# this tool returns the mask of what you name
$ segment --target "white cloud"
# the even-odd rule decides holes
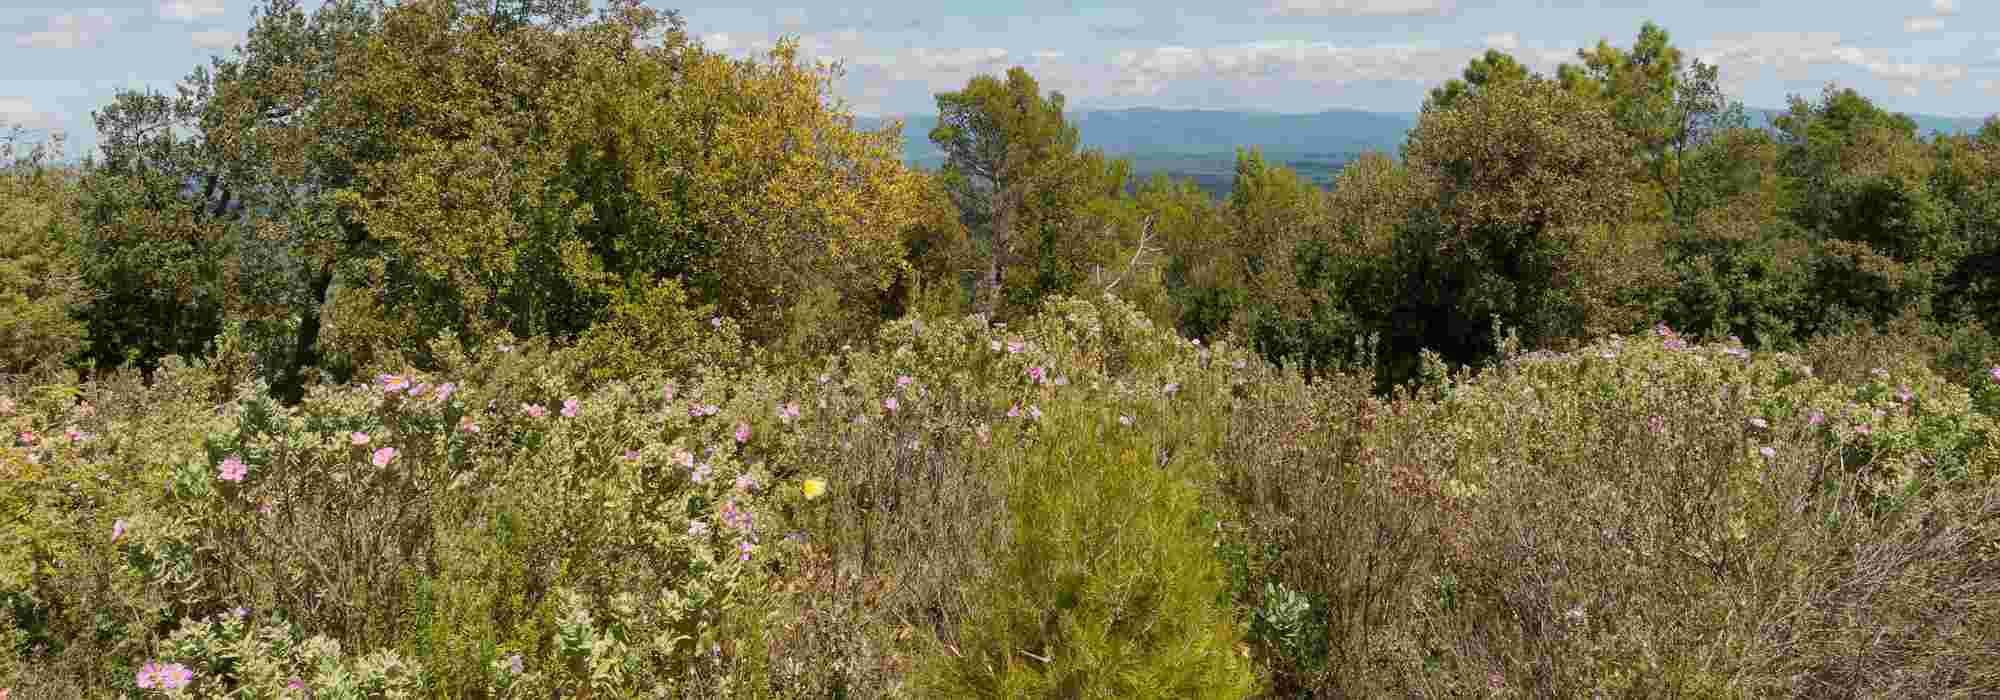
[[[1829,32],[1753,32],[1717,36],[1691,52],[1705,62],[1721,65],[1734,83],[1741,80],[1746,72],[1766,68],[1775,69],[1783,80],[1804,80],[1812,78],[1811,69],[1816,66],[1843,65],[1859,68],[1906,94],[1924,84],[1937,86],[1966,78],[1967,67],[1961,64],[1901,62],[1884,55],[1882,51],[1845,45],[1840,34]]]
[[[189,21],[222,15],[226,12],[222,0],[168,0],[160,4],[159,12],[162,17],[181,21]]]
[[[1040,50],[1032,52],[1031,56],[1038,61],[1050,61],[1062,58],[1065,54],[1061,51],[1053,50]]]
[[[805,8],[782,8],[777,11],[775,20],[779,26],[795,29],[802,27],[807,23],[808,19]]]
[[[915,63],[915,67],[930,71],[974,71],[1003,64],[1009,54],[1008,50],[997,48],[966,48],[932,49],[920,47],[909,50],[906,57]]]
[[[1254,86],[1281,81],[1333,86],[1366,83],[1401,83],[1434,84],[1459,75],[1467,63],[1484,52],[1484,48],[1450,48],[1430,46],[1340,46],[1329,43],[1289,40],[1203,48],[1173,46],[1122,52],[1112,59],[1121,80],[1118,91],[1123,94],[1157,95],[1165,86],[1180,81],[1214,80]],[[1569,50],[1549,49],[1516,56],[1531,69],[1547,73],[1562,61],[1573,57]]]
[[[1390,16],[1447,15],[1455,13],[1455,0],[1273,0],[1265,12],[1272,15],[1294,17]]]
[[[1957,5],[1956,0],[1933,0],[1932,5],[1934,12],[1940,15],[1949,15],[1954,14],[1957,10]]]
[[[1924,33],[1940,30],[1943,26],[1943,19],[1936,17],[1910,17],[1903,23],[1904,31],[1910,33]]]
[[[190,36],[194,46],[201,49],[214,50],[224,50],[236,46],[241,37],[235,32],[222,30],[196,31]]]
[[[1505,51],[1513,51],[1519,47],[1519,36],[1511,31],[1506,33],[1490,34],[1485,37],[1483,43],[1487,48]]]
[[[16,47],[41,49],[71,49],[93,45],[98,35],[110,29],[113,22],[99,10],[87,15],[68,14],[49,17],[46,30],[21,34],[16,39]]]
[[[54,128],[62,122],[60,115],[37,110],[30,98],[17,96],[0,96],[0,133],[17,126],[27,129],[37,130]]]
[[[699,36],[699,41],[704,47],[713,52],[726,53],[736,45],[727,33],[714,33]]]
[[[1996,81],[1991,79],[1981,79],[1976,84],[1979,89],[1992,95],[2000,96],[2000,81]]]

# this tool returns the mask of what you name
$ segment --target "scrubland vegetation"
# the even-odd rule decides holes
[[[1926,135],[1852,91],[1831,88],[1760,130],[1651,24],[1628,49],[1601,45],[1549,78],[1494,50],[1431,94],[1403,152],[1351,162],[1326,190],[1246,150],[1227,200],[1163,179],[1133,183],[1129,163],[1081,148],[1061,102],[1020,69],[938,96],[941,170],[907,167],[893,131],[863,132],[826,92],[830,73],[779,51],[746,61],[706,52],[671,17],[634,4],[332,1],[315,10],[273,0],[239,51],[191,74],[179,96],[125,93],[97,114],[103,154],[60,167],[60,143],[9,142],[0,188],[0,698],[1111,697],[1985,697],[2000,695],[2000,354],[1985,325],[2000,307],[2000,120],[1971,136]]]

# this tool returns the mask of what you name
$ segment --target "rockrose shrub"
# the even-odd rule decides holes
[[[1594,694],[1715,697],[1818,696],[1834,687],[1869,688],[1871,696],[1992,692],[1999,669],[1972,636],[1991,625],[2000,589],[1990,582],[1991,529],[1992,422],[1972,409],[1969,393],[1917,365],[1882,369],[1856,384],[1827,382],[1795,356],[1750,352],[1731,344],[1693,345],[1663,327],[1648,337],[1609,339],[1568,354],[1519,356],[1474,377],[1456,377],[1420,392],[1378,399],[1335,383],[1312,388],[1260,382],[1224,448],[1256,573],[1240,595],[1262,620],[1305,619],[1317,633],[1276,635],[1284,626],[1265,622],[1257,638],[1280,691],[1334,697],[1506,695],[1588,697]]]

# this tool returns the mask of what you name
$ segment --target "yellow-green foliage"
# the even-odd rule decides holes
[[[1033,432],[998,445],[1007,460],[1005,532],[993,575],[969,584],[973,610],[953,642],[940,641],[916,681],[920,696],[963,698],[1243,698],[1255,689],[1247,658],[1239,654],[1240,626],[1217,601],[1224,589],[1221,567],[1198,523],[1202,484],[1210,482],[1214,468],[1198,439],[1209,431],[1157,405],[1124,406],[1062,401],[1032,412]]]
[[[16,132],[0,143],[0,374],[23,372],[42,364],[64,362],[82,347],[84,324],[71,314],[88,299],[76,261],[77,204],[74,181],[69,172],[44,162],[53,156],[47,143],[28,147]]]
[[[390,155],[370,157],[337,195],[347,215],[380,243],[380,254],[344,269],[332,344],[359,349],[381,342],[409,351],[445,331],[476,334],[503,328],[519,335],[577,336],[610,315],[633,342],[676,331],[641,327],[650,314],[633,310],[664,280],[676,280],[690,300],[739,320],[746,338],[819,354],[866,333],[878,318],[878,298],[904,268],[902,235],[919,220],[921,177],[902,163],[894,134],[856,130],[852,116],[827,98],[832,72],[799,60],[790,44],[752,60],[735,60],[691,42],[676,21],[637,4],[621,5],[596,20],[521,26],[488,14],[461,15],[450,2],[425,1],[388,9],[379,31],[345,57],[357,66],[330,90],[328,112],[340,128],[375,133]],[[369,115],[410,115],[385,126]]]

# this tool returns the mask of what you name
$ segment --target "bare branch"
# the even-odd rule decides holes
[[[1109,294],[1132,273],[1134,269],[1151,263],[1142,261],[1147,253],[1159,253],[1160,249],[1149,246],[1153,235],[1152,227],[1153,219],[1149,216],[1142,224],[1140,239],[1125,269],[1119,276],[1104,287],[1103,292]]]

